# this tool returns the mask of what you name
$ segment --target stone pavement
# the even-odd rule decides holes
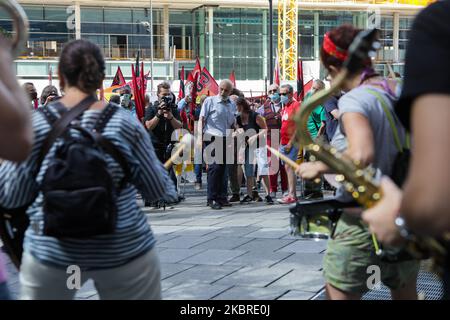
[[[268,206],[263,203],[245,204],[234,204],[233,207],[215,211],[205,206],[206,202],[206,190],[195,191],[189,183],[186,187],[186,200],[173,208],[161,209],[144,209],[158,241],[157,246],[161,263],[163,299],[191,300],[224,299],[237,300],[241,299],[262,300],[287,299],[301,300],[310,299],[318,294],[324,286],[324,282],[321,271],[323,254],[326,247],[326,241],[322,240],[301,239],[289,235],[289,217],[288,206],[276,205]],[[98,299],[93,283],[89,280],[77,294],[78,299]],[[9,264],[10,273],[9,284],[13,293],[17,295],[19,288],[17,273]]]

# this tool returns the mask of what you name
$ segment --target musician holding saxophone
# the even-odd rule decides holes
[[[374,72],[370,59],[364,59],[364,69],[346,78],[341,87],[346,93],[339,101],[340,118],[337,135],[344,135],[349,145],[343,154],[364,167],[370,164],[383,174],[390,175],[398,152],[394,131],[395,130],[400,141],[405,141],[406,137],[405,131],[396,120],[391,124],[388,118],[399,91],[396,81],[387,81]],[[369,289],[367,283],[369,274],[367,272],[369,266],[379,266],[381,273],[381,281],[390,288],[393,299],[416,299],[416,280],[420,263],[414,260],[399,262],[385,262],[376,254],[377,248],[367,227],[360,218],[344,213],[339,220],[333,237],[328,243],[328,247],[324,260],[324,275],[327,283],[326,290],[329,299],[360,299]],[[344,25],[328,32],[325,36],[321,52],[321,60],[333,81],[337,81],[346,61],[349,56],[349,47],[360,31],[349,25]],[[329,171],[328,166],[321,162],[308,162],[301,165],[297,172],[304,179],[314,179]],[[341,188],[337,194],[345,194]]]
[[[449,141],[450,133],[450,84],[448,78],[450,71],[450,49],[449,42],[442,40],[450,38],[450,1],[442,1],[429,6],[418,15],[413,26],[406,57],[404,90],[396,108],[397,115],[407,128],[411,128],[414,144],[412,159],[407,180],[402,191],[387,178],[381,184],[384,196],[377,206],[363,213],[363,218],[380,241],[386,244],[397,244],[403,241],[401,234],[406,235],[410,232],[426,236],[438,237],[450,231],[450,213],[449,208],[450,172],[448,164],[450,153]],[[449,258],[448,253],[444,277],[445,299],[450,299]],[[423,55],[423,48],[427,48],[427,54]]]

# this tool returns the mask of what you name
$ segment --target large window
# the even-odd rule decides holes
[[[65,43],[75,38],[74,17],[72,12],[67,7],[49,6],[30,6],[24,5],[23,8],[28,17],[30,26],[29,29],[29,38],[27,42],[27,47],[21,54],[22,57],[57,57],[61,51],[64,44]],[[11,21],[11,17],[2,10],[0,14],[0,27],[7,32],[11,31],[13,27]]]

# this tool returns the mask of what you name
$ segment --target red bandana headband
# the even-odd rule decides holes
[[[330,38],[328,31],[325,35],[323,44],[323,48],[326,53],[344,62],[347,58],[348,54],[347,50],[342,49],[336,46]]]

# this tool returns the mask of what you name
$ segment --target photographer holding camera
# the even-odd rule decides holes
[[[163,82],[157,86],[157,91],[158,99],[154,104],[149,106],[146,111],[144,123],[150,134],[157,158],[163,163],[169,159],[174,145],[171,138],[172,134],[174,130],[182,128],[181,118],[175,102],[175,95],[171,92],[169,83]],[[170,169],[170,175],[176,186],[176,177],[173,169]]]

